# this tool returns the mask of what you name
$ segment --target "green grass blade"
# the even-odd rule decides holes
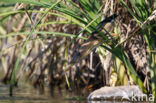
[[[25,43],[24,43],[23,47],[22,47],[17,59],[15,65],[12,75],[10,83],[10,87],[9,92],[10,90],[10,94],[12,97],[13,90],[15,79],[16,74],[19,68],[19,65],[21,58],[22,55],[26,46],[27,45],[29,40],[31,36],[35,30],[37,26],[41,21],[53,7],[54,7],[60,2],[62,1],[60,0],[58,1],[52,5],[51,5],[50,9],[49,7],[48,9],[40,18],[35,24],[32,29],[27,38],[26,39]]]
[[[122,47],[113,48],[109,48],[106,46],[102,45],[102,47],[103,47],[107,50],[109,51],[114,55],[120,59],[125,65],[129,72],[131,76],[135,82],[135,83],[139,85],[140,87],[144,92],[145,93],[147,93],[147,91],[143,84],[143,83],[137,74],[129,60],[124,52],[123,53]]]
[[[41,31],[37,31],[39,32],[32,32],[32,34],[44,34],[56,36],[69,37],[76,37],[76,35],[67,33],[55,32]],[[0,35],[0,39],[5,38],[11,37],[21,35],[25,34],[24,35],[30,34],[29,33],[31,32],[18,32],[20,33],[13,32],[15,33],[10,33],[6,35],[7,34],[3,35]],[[87,38],[80,36],[78,36],[79,39],[83,39],[86,40]]]

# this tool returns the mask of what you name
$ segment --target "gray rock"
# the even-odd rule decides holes
[[[142,92],[138,86],[117,86],[115,87],[103,87],[99,89],[94,91],[88,96],[88,100],[101,100],[99,101],[104,100],[112,100],[127,101],[132,101],[132,98],[134,102],[135,101],[139,98],[140,101],[143,101],[146,97],[147,99],[147,95]]]

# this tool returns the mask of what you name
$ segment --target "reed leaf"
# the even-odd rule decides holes
[[[12,96],[13,92],[13,90],[15,79],[16,74],[19,68],[19,63],[21,59],[21,57],[27,44],[28,44],[28,42],[31,36],[35,30],[37,26],[40,22],[47,14],[50,10],[60,2],[62,1],[60,0],[58,1],[52,5],[51,5],[50,9],[49,7],[48,9],[40,18],[35,24],[32,29],[27,38],[26,39],[26,40],[23,45],[23,47],[22,47],[16,62],[15,65],[12,75],[10,83],[10,87],[9,92],[10,90],[10,96]]]

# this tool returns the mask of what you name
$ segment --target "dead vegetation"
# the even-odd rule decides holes
[[[91,33],[92,28],[91,26],[89,30],[85,30],[89,24],[92,20],[88,21],[87,23],[83,23],[75,20],[76,19],[86,19],[86,16],[90,16],[87,11],[82,2],[74,1],[75,5],[83,12],[87,15],[82,15],[77,12],[76,16],[79,15],[80,18],[69,15],[66,14],[60,10],[50,10],[37,26],[31,36],[28,43],[21,56],[19,67],[18,74],[16,74],[16,84],[19,78],[24,75],[35,87],[43,89],[45,84],[52,86],[64,86],[71,89],[78,88],[88,88],[88,90],[93,89],[93,90],[103,86],[129,85],[133,85],[137,84],[134,79],[131,72],[128,68],[126,63],[116,57],[116,53],[110,52],[100,46],[92,51],[89,55],[86,55],[84,59],[81,59],[77,62],[72,65],[69,71],[64,72],[64,68],[68,66],[73,58],[73,54],[82,47],[83,43],[84,43]],[[144,24],[148,17],[144,18],[144,22],[140,17],[138,23],[134,17],[119,1],[101,0],[102,9],[99,9],[102,15],[102,18],[106,18],[112,14],[116,13],[118,16],[116,20],[116,25],[112,33],[116,35],[113,42],[111,41],[103,45],[111,48],[116,46],[118,49],[113,49],[117,52],[121,46],[126,54],[128,60],[129,60],[137,74],[140,78],[148,92],[152,92],[152,83],[150,75],[151,67],[150,57],[155,58],[155,53],[151,54],[150,50],[155,48],[155,31],[156,26],[154,25],[155,21],[154,18],[145,24],[150,24],[145,27],[141,27],[139,23]],[[17,3],[13,6],[8,6],[14,11],[19,11],[19,13],[12,14],[5,16],[0,16],[1,23],[0,28],[0,33],[1,37],[0,45],[1,49],[0,58],[1,69],[5,70],[5,75],[3,79],[3,83],[9,83],[18,57],[27,37],[29,36],[27,32],[31,31],[35,24],[41,17],[41,16],[47,9],[46,7],[24,4]],[[126,5],[137,15],[137,12],[129,1],[125,0]],[[152,40],[151,48],[149,50],[149,43],[145,40],[147,35],[149,35],[149,40],[153,39]],[[68,6],[72,5],[67,2],[63,1],[61,3]],[[151,59],[154,64],[153,69],[155,66],[155,59]],[[93,25],[95,29],[98,20]],[[145,0],[147,5],[149,5],[147,0]],[[151,25],[150,29],[145,29]],[[142,34],[145,32],[148,34],[146,35]],[[151,7],[152,11],[155,7]],[[79,35],[77,38],[73,37]],[[153,12],[151,11],[148,16]],[[2,13],[6,12],[2,10]],[[68,34],[74,34],[72,35],[66,35]],[[8,36],[12,34],[13,32],[12,36]],[[78,57],[74,59],[79,59]]]

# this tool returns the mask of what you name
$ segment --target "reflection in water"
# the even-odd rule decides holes
[[[64,98],[68,98],[74,95],[64,90],[61,90],[61,91],[57,88],[53,88],[53,93],[51,94],[53,94],[51,97],[50,91],[47,86],[47,88],[45,88],[44,94],[41,94],[31,86],[27,84],[21,85],[20,83],[19,87],[14,89],[14,96],[12,97],[9,96],[9,87],[8,85],[4,85],[0,83],[0,103],[87,103],[86,100],[82,101],[78,101],[68,100]]]
[[[7,85],[2,85],[0,82],[0,103],[132,103],[130,102],[126,102],[108,101],[87,101],[86,99],[82,98],[80,100],[79,96],[81,97],[85,97],[88,95],[77,95],[84,92],[84,90],[78,90],[78,92],[77,93],[69,92],[63,89],[57,88],[56,87],[54,88],[49,89],[48,87],[44,88],[44,94],[41,93],[36,90],[31,86],[25,83],[23,84],[19,84],[19,87],[14,89],[14,96],[12,97],[9,96],[9,86]]]

